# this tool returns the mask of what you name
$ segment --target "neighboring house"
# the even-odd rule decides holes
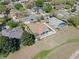
[[[29,14],[28,20],[32,22],[32,21],[36,21],[42,17],[40,15],[32,14],[30,16]]]
[[[46,25],[39,22],[35,22],[37,23],[32,23],[28,24],[28,25],[30,29],[36,37],[39,37],[41,39],[53,34],[55,34],[53,32],[55,31],[53,31],[47,26]]]
[[[65,9],[61,10],[60,9],[57,13],[57,15],[62,17],[64,19],[68,19],[70,15],[70,13]]]
[[[6,29],[2,30],[2,35],[7,37],[12,38],[20,39],[22,35],[23,31],[21,28],[13,28],[12,30],[10,29]]]
[[[50,14],[51,13],[47,13],[41,9],[39,9],[39,13],[45,18],[43,19],[48,19]]]
[[[40,18],[41,20],[41,15],[34,14],[30,14],[32,15],[29,15],[25,22],[26,23],[31,23],[39,20]]]
[[[10,11],[10,15],[13,19],[17,19],[19,16],[19,12],[14,9],[11,9]]]
[[[26,24],[34,22],[39,20],[40,18],[41,20],[41,15],[31,14],[27,17],[16,19],[13,20],[16,22],[22,22]]]
[[[38,10],[39,12],[39,7],[32,7],[32,10],[37,12]]]
[[[46,14],[46,12],[41,9],[39,9],[39,13],[43,16],[47,15]]]
[[[60,29],[65,26],[65,22],[62,21],[54,17],[53,17],[49,19],[49,23],[56,28]]]

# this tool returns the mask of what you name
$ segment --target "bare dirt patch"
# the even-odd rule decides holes
[[[65,29],[58,31],[57,29],[57,33],[46,38],[38,42],[37,42],[33,45],[29,47],[23,47],[19,50],[21,51],[14,52],[16,53],[11,54],[6,58],[4,59],[31,59],[39,52],[43,50],[46,50],[52,48],[58,44],[59,44],[67,40],[72,39],[79,37],[79,30],[74,29],[76,28],[71,27],[68,27],[64,28]],[[76,46],[76,45],[75,44],[75,46]],[[66,46],[66,48],[67,48],[67,47]],[[61,52],[60,51],[60,53],[61,53]],[[54,54],[54,56],[55,56],[55,55]],[[58,59],[59,59],[59,58],[58,57]],[[63,58],[62,57],[62,59],[63,59]]]
[[[69,59],[69,58],[72,54],[73,53],[77,50],[79,49],[79,42],[77,43],[70,43],[63,46],[58,49],[56,49],[56,50],[51,52],[45,59]]]

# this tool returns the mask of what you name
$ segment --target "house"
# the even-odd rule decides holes
[[[41,39],[53,34],[55,34],[53,32],[55,31],[53,31],[47,26],[46,25],[39,22],[35,22],[37,23],[32,23],[28,24],[29,28],[33,33],[35,36],[40,38]]]
[[[30,14],[26,20],[25,23],[31,23],[39,20],[40,18],[41,20],[41,15],[31,14]]]
[[[46,15],[46,12],[41,9],[39,9],[39,13],[44,16]]]
[[[11,9],[10,11],[10,15],[14,20],[18,18],[19,16],[19,12],[14,9]]]
[[[66,9],[61,9],[63,10],[58,10],[57,15],[62,17],[64,19],[68,19],[70,14]]]
[[[39,7],[32,7],[32,10],[35,11],[39,11]]]
[[[54,17],[52,17],[49,19],[49,23],[56,28],[60,29],[65,26],[65,22],[62,21]]]
[[[6,36],[6,37],[19,39],[21,38],[23,31],[22,29],[17,27],[17,28],[10,29],[6,29],[2,30],[2,36]]]
[[[29,14],[28,20],[33,20],[40,19],[41,16],[40,15],[32,14],[30,16]]]
[[[43,19],[48,19],[50,14],[51,13],[46,13],[44,10],[40,9],[39,8],[39,13],[45,18]]]

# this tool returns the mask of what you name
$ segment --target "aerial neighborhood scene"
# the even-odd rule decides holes
[[[0,59],[79,59],[79,0],[0,0]]]

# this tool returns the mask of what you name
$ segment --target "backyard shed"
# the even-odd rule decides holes
[[[56,28],[60,28],[59,29],[63,27],[64,27],[65,24],[66,23],[54,17],[53,17],[49,19],[49,23]]]

